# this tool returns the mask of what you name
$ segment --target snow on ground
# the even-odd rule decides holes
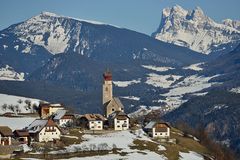
[[[119,87],[126,87],[130,85],[140,83],[140,79],[136,80],[126,81],[113,81],[114,84]]]
[[[189,66],[183,67],[183,69],[188,69],[198,71],[200,71],[204,69],[200,67],[200,66],[205,63],[195,63],[197,64],[193,64]]]
[[[161,75],[153,73],[148,74],[149,77],[147,77],[147,81],[144,83],[150,84],[148,85],[153,85],[155,87],[169,88],[175,81],[182,77],[183,76],[173,75]]]
[[[162,94],[165,96],[175,96],[182,95],[188,93],[192,93],[200,91],[206,88],[209,88],[212,84],[216,84],[214,83],[209,83],[208,81],[217,76],[219,75],[217,75],[210,77],[206,77],[194,75],[187,77],[182,81],[173,86],[168,93]]]
[[[104,156],[88,157],[89,158],[96,159],[97,157],[105,159],[105,158],[114,159],[116,156],[116,159],[126,158],[129,159],[144,158],[148,157],[154,159],[162,159],[166,158],[162,155],[159,155],[155,153],[148,150],[143,150],[144,154],[140,153],[139,152],[138,150],[130,148],[130,145],[133,145],[133,141],[136,139],[148,141],[152,141],[149,137],[145,135],[144,131],[140,129],[140,130],[135,131],[135,133],[130,133],[130,131],[123,131],[110,133],[99,135],[91,135],[87,134],[83,135],[83,137],[84,141],[80,144],[76,144],[69,146],[65,147],[65,150],[55,151],[49,152],[53,154],[66,153],[73,152],[81,150],[94,150],[103,149],[110,150],[114,148],[120,148],[122,152],[126,152],[129,154],[125,156],[116,155],[112,155],[112,154]],[[164,147],[160,145],[158,149],[164,149]]]
[[[180,158],[180,160],[204,160],[203,156],[202,156],[199,154],[195,152],[191,151],[189,153],[179,152]]]
[[[20,81],[24,81],[24,73],[18,73],[11,67],[7,65],[4,67],[0,68],[0,80],[9,80]]]
[[[18,112],[16,111],[17,107],[16,108],[17,104],[20,112],[18,113],[29,113],[33,112],[33,107],[34,105],[38,106],[40,101],[41,100],[29,98],[17,96],[10,95],[4,94],[0,94],[0,114],[3,113],[1,114],[8,112],[13,112],[10,108],[9,106],[12,105],[14,106],[14,112]],[[27,101],[31,102],[31,106],[29,108],[28,105],[26,103]],[[4,104],[8,105],[7,106],[6,109],[4,109]]]
[[[131,96],[123,96],[121,98],[133,100],[138,101],[141,99],[139,97]]]
[[[175,68],[169,67],[160,67],[148,65],[142,65],[142,67],[148,69],[156,71],[162,72],[174,69]]]
[[[145,151],[140,151],[144,153],[136,152],[132,153],[125,156],[122,156],[114,154],[110,154],[101,156],[87,157],[77,157],[71,158],[68,160],[121,160],[119,159],[128,160],[145,160],[143,159],[152,160],[163,160],[167,159],[163,156],[157,154],[153,152]]]
[[[235,87],[237,88],[233,88],[229,91],[235,93],[240,93],[240,87]]]
[[[219,75],[217,75],[210,77],[205,77],[196,75],[192,75],[187,77],[183,80],[184,81],[179,82],[173,86],[171,86],[169,92],[166,93],[161,95],[165,97],[165,100],[159,100],[160,102],[164,102],[168,105],[167,109],[165,107],[165,110],[168,110],[169,111],[178,107],[183,103],[187,101],[182,99],[184,94],[192,93],[195,94],[195,92],[198,92],[206,88],[207,88],[216,83],[209,83],[208,81],[213,78]],[[205,92],[206,93],[196,94],[199,95],[203,95],[207,93]]]
[[[0,125],[7,126],[11,128],[12,130],[25,128],[26,127],[30,125],[36,118],[37,117],[0,117]]]

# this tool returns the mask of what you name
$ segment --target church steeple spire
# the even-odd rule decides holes
[[[112,74],[109,70],[108,68],[108,70],[104,72],[103,77],[104,78],[103,85],[103,105],[107,102],[111,100],[113,98],[112,95]]]

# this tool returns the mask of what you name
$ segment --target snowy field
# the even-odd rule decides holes
[[[13,131],[16,129],[21,129],[31,124],[36,118],[37,117],[33,118],[35,117],[0,117],[0,126],[6,126],[10,127]]]
[[[39,99],[25,98],[27,97],[16,96],[4,94],[0,94],[0,114],[2,114],[8,112],[17,112],[16,110],[17,108],[19,109],[19,113],[29,113],[33,112],[33,109],[32,109],[34,105],[38,106],[40,101]],[[13,110],[8,106],[13,105]],[[5,103],[7,106],[5,109],[3,106]],[[18,107],[16,107],[17,105]]]
[[[188,69],[198,71],[200,71],[204,69],[200,66],[204,64],[205,63],[195,63],[197,64],[193,64],[189,66],[183,67],[183,69]]]
[[[187,77],[182,81],[171,87],[173,88],[167,93],[162,95],[167,96],[177,96],[182,95],[188,93],[192,93],[200,91],[206,88],[207,88],[216,83],[209,83],[208,81],[215,77],[219,76],[217,75],[210,77],[205,77],[196,75],[192,75],[192,76]]]
[[[131,96],[123,96],[121,98],[133,100],[138,101],[141,99],[139,97]]]
[[[113,81],[114,84],[118,87],[126,87],[130,85],[140,83],[140,79],[136,80],[126,81]]]
[[[240,87],[235,87],[237,88],[232,88],[230,91],[234,93],[240,93]]]
[[[161,75],[153,73],[149,73],[151,74],[148,74],[147,80],[148,81],[144,82],[150,85],[154,85],[152,86],[156,87],[169,88],[175,81],[182,77],[183,76],[173,75]]]
[[[148,65],[142,65],[142,67],[147,69],[156,71],[161,72],[162,72],[174,69],[175,68],[169,67],[160,67]]]
[[[0,80],[4,80],[19,81],[24,81],[24,73],[18,73],[11,67],[7,65],[5,67],[1,68],[0,69]]]
[[[125,156],[118,155],[114,154],[111,154],[103,156],[101,156],[87,157],[90,159],[140,159],[157,159],[161,160],[165,159],[165,157],[154,152],[148,151],[150,150],[146,150],[140,151],[143,153],[139,153],[137,149],[131,149],[130,146],[133,145],[133,141],[137,139],[141,140],[152,141],[147,135],[146,137],[144,133],[142,130],[138,130],[134,133],[130,133],[130,131],[127,131],[115,132],[102,135],[90,135],[86,134],[82,136],[84,140],[81,144],[77,144],[66,147],[65,148],[64,150],[49,152],[53,154],[66,153],[73,152],[81,150],[98,149],[100,145],[102,149],[111,150],[114,148],[118,148],[122,149],[121,152],[125,152],[128,154]],[[165,150],[165,147],[159,144],[159,149],[164,150]],[[84,159],[86,159],[85,156]]]
[[[180,158],[180,160],[204,160],[204,158],[199,154],[195,152],[191,151],[189,153],[179,152]]]

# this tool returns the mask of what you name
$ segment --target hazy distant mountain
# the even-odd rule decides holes
[[[218,23],[213,20],[206,15],[204,13],[200,7],[196,7],[196,9],[188,11],[177,5],[171,8],[167,8],[163,9],[161,22],[157,31],[152,34],[153,38],[178,45],[187,47],[193,50],[204,54],[215,53],[226,53],[234,49],[239,42],[240,38],[239,21],[227,20],[223,21],[223,24]]]

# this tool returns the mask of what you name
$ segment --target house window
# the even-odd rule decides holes
[[[126,119],[124,122],[127,123]]]
[[[108,88],[106,86],[105,91],[108,91]]]
[[[116,109],[112,108],[112,112],[113,111]]]
[[[98,126],[98,128],[101,128],[101,126]]]
[[[54,134],[52,131],[52,136]]]
[[[93,128],[94,128],[94,126],[90,127]]]
[[[162,135],[162,133],[159,134]]]
[[[154,134],[157,135],[157,133]]]
[[[56,133],[57,135],[57,132]]]
[[[117,121],[117,123],[120,123],[120,121]]]
[[[46,133],[43,134],[46,135]]]
[[[92,121],[91,123],[93,124],[95,122]]]
[[[102,122],[98,121],[99,124]]]
[[[42,133],[39,134],[42,135]]]
[[[119,128],[120,128],[120,125],[116,126]]]

